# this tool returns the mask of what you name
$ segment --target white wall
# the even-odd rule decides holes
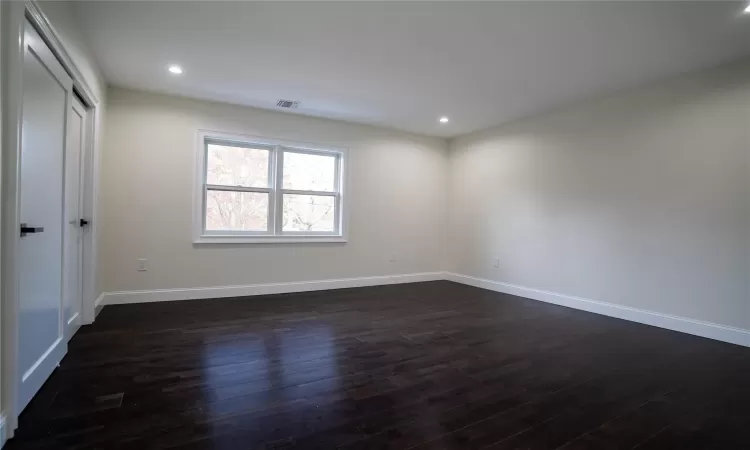
[[[101,205],[103,226],[101,267],[105,292],[257,284],[439,271],[443,269],[446,207],[447,144],[442,140],[366,126],[154,94],[112,88],[108,95],[108,122],[102,171]],[[194,156],[198,129],[203,129],[348,147],[349,242],[345,244],[192,245],[191,224]],[[138,272],[135,265],[138,258],[148,258],[148,272]]]
[[[531,118],[459,138],[451,143],[450,186],[450,271],[471,276],[726,325],[750,329],[750,62],[675,79],[657,86],[622,93],[535,118]],[[492,257],[499,257],[500,268],[492,268]]]
[[[74,2],[68,1],[51,0],[37,2],[41,9],[52,25],[70,57],[74,62],[84,78],[96,95],[101,99],[106,95],[106,83],[80,29],[78,22],[73,14]]]

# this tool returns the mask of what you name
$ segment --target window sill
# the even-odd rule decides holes
[[[199,237],[192,242],[196,244],[288,244],[333,243],[346,243],[348,238],[341,236],[329,236],[325,235],[321,236],[216,236],[207,235]]]

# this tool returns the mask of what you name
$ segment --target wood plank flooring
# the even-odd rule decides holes
[[[67,357],[20,417],[20,427],[7,449],[431,449],[748,449],[750,440],[750,349],[443,281],[246,298],[157,303],[105,307],[94,325],[82,328],[70,343]]]

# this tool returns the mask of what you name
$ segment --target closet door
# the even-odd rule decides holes
[[[63,261],[63,225],[64,160],[66,136],[66,120],[72,88],[71,80],[51,51],[30,24],[26,21],[24,36],[23,85],[22,104],[23,112],[20,165],[20,236],[18,262],[19,323],[18,342],[19,372],[19,412],[25,407],[60,362],[66,351],[67,344],[64,338],[62,273]]]
[[[71,98],[71,107],[68,113],[67,136],[67,144],[65,158],[65,203],[64,208],[65,220],[63,224],[64,256],[63,270],[64,274],[63,282],[66,334],[68,342],[81,326],[82,306],[83,228],[86,224],[81,215],[82,182],[82,156],[85,151],[84,145],[86,134],[86,109],[74,94]]]

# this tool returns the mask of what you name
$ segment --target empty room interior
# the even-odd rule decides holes
[[[220,449],[224,450],[355,449],[749,449],[750,433],[750,4],[746,1],[61,1],[0,1],[1,198],[0,221],[0,446],[12,450]]]

